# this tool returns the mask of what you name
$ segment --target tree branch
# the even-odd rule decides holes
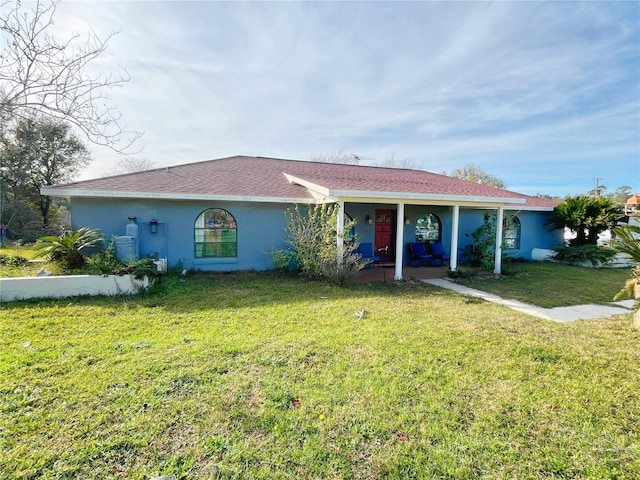
[[[0,6],[7,12],[0,15],[0,32],[2,36],[0,59],[0,119],[5,120],[33,118],[39,114],[74,124],[93,143],[106,146],[120,153],[132,153],[133,144],[143,133],[125,129],[108,94],[109,89],[122,86],[130,80],[128,72],[123,68],[105,75],[91,75],[87,72],[88,66],[107,50],[109,42],[118,32],[112,31],[102,39],[91,32],[85,44],[79,44],[80,34],[74,34],[65,41],[59,42],[46,32],[53,24],[53,19],[59,0],[53,0],[46,4],[39,1],[29,12],[22,12],[26,8],[18,1],[12,6],[12,2],[3,0]]]

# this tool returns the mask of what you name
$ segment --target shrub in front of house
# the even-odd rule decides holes
[[[36,257],[47,257],[51,260],[59,264],[65,273],[69,273],[73,271],[81,268],[85,265],[86,257],[83,251],[88,249],[102,246],[103,239],[99,232],[86,227],[84,227],[59,236],[48,236],[40,237],[34,249],[38,251]]]
[[[60,266],[65,274],[75,273],[79,274],[83,273],[94,275],[121,275],[132,274],[137,280],[147,276],[152,282],[162,276],[152,258],[144,258],[128,263],[122,261],[117,257],[113,240],[105,248],[103,238],[98,231],[84,227],[59,237],[51,236],[40,238],[38,244],[34,247],[38,252],[37,256],[47,257]],[[97,252],[91,255],[85,255],[86,251],[98,248]]]
[[[563,246],[559,246],[553,249],[556,253],[553,258],[558,261],[574,265],[578,265],[589,261],[594,267],[606,264],[613,260],[616,254],[616,250],[606,247],[600,247],[596,245],[588,244],[589,245]]]
[[[295,269],[308,276],[326,279],[339,284],[345,283],[353,274],[366,266],[369,262],[356,252],[358,245],[354,238],[348,238],[342,233],[342,249],[340,253],[338,245],[339,234],[336,227],[338,219],[339,207],[335,205],[323,204],[308,207],[303,213],[297,204],[293,209],[286,209],[287,225],[285,229],[287,248],[273,251],[272,255],[276,268]],[[344,224],[343,232],[350,232],[355,225],[355,221],[347,220]]]

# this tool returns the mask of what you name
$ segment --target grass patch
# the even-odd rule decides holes
[[[457,278],[456,282],[467,286],[498,295],[504,298],[519,300],[531,304],[547,308],[594,303],[602,303],[611,302],[616,293],[618,293],[630,276],[630,269],[589,268],[549,262],[516,262],[508,266],[509,274],[499,277],[491,275]]]
[[[0,277],[25,277],[34,276],[42,269],[50,271],[54,274],[59,274],[60,270],[53,262],[41,261],[32,262],[30,260],[36,259],[36,250],[31,246],[6,246],[0,248]],[[14,261],[14,259],[25,259],[30,262],[24,263]]]
[[[419,282],[387,283],[341,287],[273,274],[223,274],[164,278],[154,291],[134,297],[13,302],[0,308],[0,478],[113,478],[146,479],[159,474],[182,479],[219,478],[473,479],[478,478],[636,478],[640,467],[638,420],[640,416],[640,333],[633,330],[629,316],[597,321],[553,325],[493,304],[465,302],[464,297]]]

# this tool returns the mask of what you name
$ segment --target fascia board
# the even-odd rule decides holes
[[[84,197],[107,198],[124,198],[147,199],[174,200],[201,200],[259,202],[262,203],[295,203],[308,204],[317,202],[314,198],[276,197],[266,197],[243,195],[220,195],[153,192],[113,191],[99,190],[89,190],[70,188],[41,188],[41,194],[46,195],[62,197]]]
[[[286,173],[283,173],[289,182],[303,186],[309,190],[316,198],[320,198],[320,196],[336,198],[341,200],[364,201],[370,202],[396,200],[435,202],[443,202],[447,204],[484,205],[525,204],[526,200],[521,198],[505,197],[473,197],[461,195],[426,194],[411,192],[394,192],[374,191],[352,190],[336,190],[325,187]]]
[[[319,194],[324,197],[328,197],[331,196],[330,190],[326,187],[308,181],[283,172],[283,174],[289,183],[298,185],[302,186],[306,188],[312,192]]]
[[[527,203],[525,199],[509,197],[483,197],[459,195],[425,194],[406,192],[388,192],[331,190],[330,195],[346,201],[357,201],[371,203],[379,202],[383,203],[396,200],[406,203],[443,205],[450,205],[455,204],[469,206],[476,206],[517,204],[518,205]]]
[[[494,207],[502,205],[506,208],[511,207],[531,211],[553,211],[553,207],[531,207],[515,205],[517,199],[520,203],[525,203],[525,199],[476,197],[472,200],[464,196],[424,195],[418,195],[409,193],[383,192],[371,192],[379,195],[363,196],[363,192],[343,191],[346,193],[359,195],[336,195],[336,191],[324,194],[330,192],[326,188],[305,182],[326,192],[319,192],[315,188],[309,192],[313,198],[282,197],[265,197],[238,195],[223,195],[147,192],[115,191],[52,187],[41,187],[41,194],[62,197],[128,198],[145,199],[180,200],[244,201],[244,202],[304,204],[325,203],[334,203],[340,200],[361,203],[389,203],[395,200],[401,200],[405,203],[420,205],[440,205],[449,206],[453,204],[470,207]]]
[[[513,209],[516,209],[525,211],[529,211],[552,212],[554,209],[554,207],[534,206],[526,207],[528,206],[513,206]],[[510,205],[505,205],[505,209],[510,209]]]

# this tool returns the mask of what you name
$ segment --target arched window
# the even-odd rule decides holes
[[[521,225],[519,220],[515,215],[511,217],[506,217],[504,221],[504,249],[520,249]]]
[[[349,214],[345,212],[343,225],[344,229],[343,236],[345,242],[352,243],[355,238],[355,226],[353,223],[353,218]]]
[[[416,242],[435,241],[440,241],[442,229],[441,226],[441,222],[438,216],[434,214],[428,213],[423,215],[417,220],[415,228],[415,238]]]
[[[195,258],[201,258],[237,257],[237,228],[235,219],[228,211],[218,208],[214,208],[203,211],[196,219],[194,228],[195,248]]]

